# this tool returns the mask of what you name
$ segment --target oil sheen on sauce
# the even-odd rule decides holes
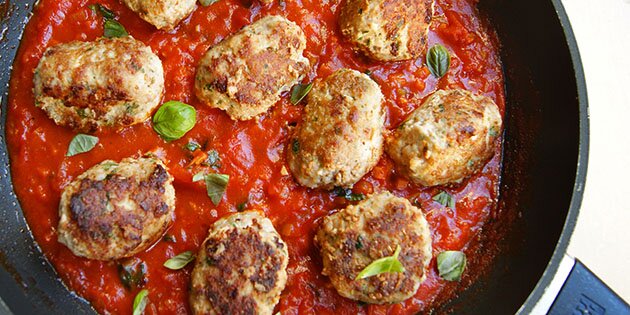
[[[245,208],[263,210],[289,246],[288,282],[276,310],[284,314],[412,314],[433,306],[447,284],[437,276],[434,257],[427,278],[415,296],[403,303],[391,305],[363,305],[339,296],[326,277],[321,275],[321,262],[312,240],[320,218],[349,203],[328,192],[303,188],[283,172],[288,139],[293,125],[301,119],[303,105],[291,105],[286,95],[262,117],[244,122],[233,121],[222,111],[206,107],[195,98],[193,89],[196,64],[208,48],[258,18],[271,14],[283,15],[301,26],[307,37],[306,55],[312,66],[305,81],[322,78],[343,67],[370,72],[386,97],[386,128],[393,129],[432,92],[439,88],[464,88],[491,97],[504,110],[503,80],[495,35],[475,11],[476,0],[438,0],[428,44],[442,43],[452,53],[452,65],[446,76],[439,80],[430,75],[423,58],[395,63],[373,62],[354,52],[349,44],[341,38],[337,23],[340,0],[279,0],[265,7],[255,0],[221,0],[207,7],[200,6],[172,32],[157,31],[116,0],[103,0],[99,2],[113,11],[132,36],[150,46],[163,62],[166,84],[164,101],[177,100],[193,105],[198,113],[198,125],[182,139],[167,143],[153,131],[150,121],[117,131],[105,130],[97,133],[100,143],[88,153],[65,158],[68,144],[75,134],[72,130],[57,126],[33,103],[33,70],[47,47],[74,40],[92,41],[103,34],[102,18],[88,7],[95,0],[40,0],[27,26],[14,66],[10,86],[7,134],[14,187],[34,237],[62,280],[101,313],[130,314],[134,297],[139,289],[125,289],[118,275],[118,262],[93,261],[74,256],[65,246],[57,242],[58,205],[63,187],[85,170],[105,159],[118,160],[152,151],[163,159],[174,177],[177,200],[175,222],[167,232],[176,242],[161,240],[147,251],[137,255],[147,266],[145,287],[150,293],[146,314],[189,314],[188,291],[192,263],[177,272],[161,266],[168,258],[188,250],[197,251],[213,222],[245,203]],[[392,161],[385,155],[374,169],[354,186],[354,192],[365,193],[386,189],[421,206],[432,230],[434,256],[444,250],[462,250],[470,246],[496,208],[501,161],[497,153],[482,171],[457,187],[443,188],[424,188],[411,183],[395,171]],[[214,206],[206,194],[203,184],[191,182],[196,169],[188,167],[194,156],[184,147],[191,139],[219,153],[221,164],[219,171],[231,176],[226,194],[219,206]],[[452,193],[457,200],[456,209],[446,208],[431,199],[442,189]]]

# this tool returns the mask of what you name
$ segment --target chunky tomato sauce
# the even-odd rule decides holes
[[[377,63],[360,56],[341,37],[336,23],[339,0],[280,0],[267,7],[254,0],[221,0],[208,7],[200,6],[172,32],[157,31],[116,0],[100,0],[102,4],[114,11],[131,35],[149,45],[163,61],[166,82],[165,101],[176,100],[193,105],[198,111],[198,125],[182,139],[167,143],[153,131],[150,121],[117,131],[107,130],[96,133],[100,141],[93,151],[72,157],[64,157],[75,131],[58,126],[33,104],[33,70],[47,47],[73,40],[92,41],[103,34],[102,17],[87,7],[95,0],[41,0],[26,28],[11,78],[7,133],[14,187],[35,239],[64,282],[102,313],[131,313],[133,298],[140,289],[126,289],[118,276],[118,262],[99,262],[74,256],[65,246],[57,242],[58,205],[63,187],[85,170],[105,159],[117,160],[151,151],[164,159],[175,179],[176,197],[176,220],[167,233],[176,241],[161,241],[137,257],[147,265],[145,287],[150,293],[146,314],[190,314],[187,298],[192,263],[177,272],[161,266],[168,258],[187,250],[197,250],[214,220],[239,209],[238,205],[246,202],[246,208],[263,210],[289,246],[288,282],[276,310],[284,314],[411,314],[433,306],[448,284],[437,276],[434,257],[427,279],[413,298],[396,305],[364,305],[341,297],[321,273],[322,265],[312,239],[320,218],[346,205],[347,201],[328,192],[303,188],[282,170],[292,125],[300,120],[304,107],[291,105],[286,96],[261,118],[243,122],[234,122],[222,111],[205,107],[195,98],[193,90],[196,64],[208,48],[239,29],[264,15],[280,14],[299,24],[307,36],[306,56],[312,65],[306,81],[323,78],[342,66],[371,72],[372,79],[379,83],[386,98],[386,128],[393,129],[432,92],[439,88],[460,87],[489,96],[504,110],[503,80],[495,37],[485,26],[475,9],[476,0],[437,0],[436,13],[428,44],[443,43],[452,53],[452,65],[447,75],[439,80],[430,75],[423,59],[394,63]],[[374,169],[354,186],[354,192],[365,193],[386,189],[412,200],[422,207],[432,230],[434,255],[444,250],[461,250],[471,246],[496,207],[501,160],[498,152],[482,172],[461,185],[449,188],[425,188],[412,184],[396,172],[390,159],[385,155]],[[205,150],[216,149],[221,159],[220,172],[231,176],[226,194],[219,206],[214,206],[206,194],[203,184],[191,182],[196,167],[188,167],[195,157],[184,146],[192,139],[203,145]],[[451,192],[457,200],[456,209],[448,209],[431,199],[441,189]]]

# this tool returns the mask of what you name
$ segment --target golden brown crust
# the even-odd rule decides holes
[[[244,28],[210,48],[198,65],[195,83],[195,91],[198,98],[208,106],[225,110],[235,120],[246,120],[264,113],[280,99],[280,94],[288,90],[302,79],[309,67],[309,61],[301,55],[307,43],[303,31],[294,23],[280,16],[268,16]]]
[[[174,28],[178,23],[189,15],[196,7],[196,0],[122,0],[129,8],[138,14],[141,18],[159,29],[169,30]]]
[[[429,96],[425,102],[408,117],[387,141],[387,152],[397,165],[399,169],[413,181],[426,186],[432,186],[458,183],[481,169],[493,155],[502,126],[501,115],[497,106],[491,99],[463,90],[440,90]]]
[[[399,61],[418,57],[424,52],[427,40],[428,33],[433,13],[434,0],[348,0],[341,10],[339,21],[342,34],[366,55],[376,60],[389,61]]]
[[[300,184],[312,188],[321,188],[330,189],[336,186],[350,187],[371,170],[378,161],[382,153],[384,116],[382,106],[383,96],[378,85],[366,75],[350,69],[340,69],[322,81],[317,81],[308,96],[303,120],[298,126],[286,149],[289,169]]]
[[[59,208],[61,217],[58,229],[59,241],[65,244],[77,255],[100,260],[112,260],[133,255],[145,249],[158,239],[172,221],[174,209],[174,191],[171,177],[162,163],[153,159],[144,158],[140,159],[126,159],[118,163],[106,161],[93,167],[78,177],[64,189]]]
[[[403,198],[396,197],[387,191],[369,196],[366,200],[356,205],[352,205],[335,214],[325,217],[316,234],[315,241],[319,247],[324,267],[322,273],[330,277],[332,284],[342,296],[360,301],[379,304],[400,302],[412,296],[426,277],[425,273],[432,256],[430,230],[422,212]],[[361,280],[355,280],[358,274],[373,261],[393,254],[398,245],[401,249],[399,260],[405,268],[405,273],[384,273]]]
[[[43,109],[58,125],[67,126],[79,131],[91,132],[102,126],[125,126],[145,121],[160,101],[164,90],[164,79],[161,61],[148,47],[130,37],[112,39],[102,38],[92,42],[82,42],[76,41],[54,46],[47,49],[39,63],[34,76],[34,92],[37,106]]]
[[[288,262],[288,254],[286,245],[274,229],[270,221],[254,210],[235,214],[217,221],[209,233],[200,250],[193,273],[190,300],[190,304],[194,314],[271,314],[286,283],[286,269]]]

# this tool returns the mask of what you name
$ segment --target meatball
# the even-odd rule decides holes
[[[153,158],[126,158],[119,163],[107,160],[87,170],[64,188],[59,207],[60,219],[58,227],[58,241],[66,245],[75,255],[98,260],[113,260],[134,255],[146,249],[160,238],[173,220],[175,204],[175,192],[172,184],[173,179],[162,162]]]
[[[339,21],[342,34],[368,57],[383,61],[397,61],[415,58],[421,55],[425,48],[430,24],[433,13],[434,0],[348,0],[341,10]]]
[[[69,127],[81,132],[92,132],[103,126],[127,126],[145,121],[159,104],[164,90],[164,75],[161,61],[146,45],[130,37],[109,39],[102,38],[92,42],[75,41],[54,46],[46,50],[35,71],[34,78],[34,91],[36,106],[41,107],[56,124]]]
[[[413,182],[426,186],[444,185],[458,183],[481,169],[494,153],[496,141],[500,133],[502,122],[501,114],[496,104],[489,97],[480,96],[464,90],[439,90],[433,94],[401,124],[388,141],[386,150],[401,171],[409,177]]]
[[[274,228],[270,220],[257,211],[248,211],[228,216],[215,222],[199,251],[191,279],[190,305],[194,314],[266,314],[271,315],[286,284],[288,257],[287,247]]]
[[[309,67],[309,62],[302,54],[306,46],[305,35],[298,25],[280,16],[268,16],[242,29],[209,49],[200,62],[196,72],[195,89],[197,97],[208,106],[225,110],[233,120],[247,120],[264,113],[280,99],[280,94],[287,91],[302,79]]]
[[[153,25],[159,29],[169,30],[174,28],[178,23],[189,15],[196,8],[196,0],[122,0],[122,2],[139,15],[144,20]]]
[[[395,196],[388,192],[383,192],[372,195],[356,205],[351,205],[335,214],[325,217],[317,231],[315,240],[323,260],[323,274],[330,277],[331,282],[341,296],[373,304],[398,303],[414,295],[420,285],[425,279],[428,266],[432,256],[432,243],[430,230],[427,222],[421,210],[411,205],[408,200]],[[389,272],[362,279],[356,279],[359,273],[375,260],[393,255],[397,247],[401,249],[398,258],[405,270],[403,273]]]
[[[365,74],[349,69],[340,69],[321,82],[316,82],[308,97],[303,120],[290,140],[287,151],[287,159],[290,170],[300,184],[312,188],[321,188],[330,189],[336,186],[350,187],[374,167],[382,153],[384,116],[382,106],[383,96],[378,85]]]

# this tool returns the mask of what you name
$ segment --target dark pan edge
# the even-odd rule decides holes
[[[569,210],[561,236],[548,265],[539,281],[518,312],[518,314],[530,314],[535,306],[541,298],[555,276],[561,261],[566,253],[569,242],[574,231],[582,202],[587,174],[589,143],[589,131],[590,129],[588,107],[588,98],[586,85],[582,63],[576,39],[566,12],[560,0],[551,0],[564,31],[567,44],[569,48],[575,74],[575,78],[577,86],[579,107],[579,141],[578,158],[576,176],[574,188]]]

